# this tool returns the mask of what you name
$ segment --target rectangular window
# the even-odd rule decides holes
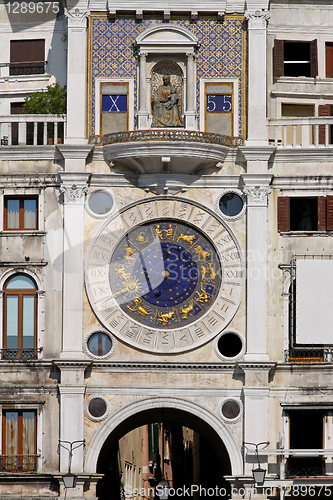
[[[43,74],[45,73],[45,39],[39,39],[37,40],[12,40],[10,43],[10,75],[20,75]]]
[[[5,196],[4,225],[4,230],[32,230],[38,228],[37,205],[37,197]]]
[[[324,414],[322,410],[297,410],[289,412],[290,449],[295,449],[299,450],[306,449],[323,449],[324,419]],[[287,468],[289,477],[303,477],[322,476],[324,473],[324,465],[323,456],[316,456],[302,457],[295,455],[288,458]]]
[[[128,83],[116,82],[103,82],[101,85],[101,117],[100,121],[101,127],[101,135],[123,131],[127,131],[129,126],[129,117],[128,113],[129,109],[128,100],[129,96],[128,87]]]
[[[36,410],[3,410],[2,433],[2,445],[1,470],[8,472],[31,472],[37,470],[36,439]]]
[[[278,197],[278,231],[283,232],[296,231],[294,232],[319,231],[333,231],[333,196],[328,196],[326,197]]]
[[[205,131],[209,133],[216,133],[229,136],[234,136],[233,117],[233,84],[225,82],[207,82],[205,85]]]
[[[281,76],[300,77],[314,77],[318,76],[317,49],[317,39],[309,42],[300,41],[280,40],[276,39],[274,43],[274,77],[277,78]]]

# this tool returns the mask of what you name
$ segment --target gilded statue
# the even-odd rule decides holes
[[[171,83],[169,75],[163,75],[163,84],[155,92],[152,99],[152,110],[153,114],[152,127],[172,127],[183,126],[182,120],[179,107],[179,97],[175,87]]]

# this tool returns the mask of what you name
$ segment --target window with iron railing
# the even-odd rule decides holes
[[[22,473],[27,472],[33,472],[37,470],[37,452],[36,437],[37,419],[35,410],[14,410],[4,410],[2,416],[2,453],[0,463],[2,472]]]

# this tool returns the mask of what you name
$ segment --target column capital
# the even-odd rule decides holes
[[[87,28],[87,19],[90,15],[90,11],[88,10],[81,10],[77,8],[71,10],[67,10],[65,7],[65,15],[67,19],[68,28],[77,27]]]
[[[247,204],[249,207],[254,206],[259,206],[263,207],[267,206],[268,200],[268,196],[271,192],[271,188],[270,184],[272,179],[272,175],[264,175],[266,174],[258,175],[245,174],[242,176],[245,185],[243,190],[247,197]]]
[[[246,11],[245,14],[245,18],[248,22],[248,29],[266,29],[268,23],[271,16],[270,12],[266,10],[260,11],[261,10],[257,10],[255,11]]]
[[[89,174],[85,175],[64,175],[66,176],[60,174],[61,185],[60,186],[60,192],[64,194],[64,204],[83,204],[85,200],[85,195],[88,189],[89,185]]]

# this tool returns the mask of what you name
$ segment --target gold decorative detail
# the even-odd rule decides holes
[[[207,274],[207,270],[205,266],[206,265],[201,265],[202,276],[202,280],[206,279],[205,278],[206,272]]]
[[[127,307],[131,312],[137,311],[141,316],[145,317],[149,316],[151,313],[150,309],[147,307],[142,306],[140,305],[142,301],[140,298],[137,298],[135,299],[134,300],[135,305],[132,309],[128,304]]]
[[[216,274],[213,268],[212,263],[209,263],[210,271],[210,281],[213,282],[214,282],[216,275]]]
[[[168,229],[164,229],[160,230],[160,226],[161,225],[157,224],[155,230],[156,235],[163,241],[167,239],[172,237],[173,231],[172,225],[170,223]]]
[[[188,306],[181,309],[180,308],[180,312],[182,313],[182,319],[187,319],[187,315],[191,312],[193,311],[193,302],[192,300]]]
[[[130,273],[126,273],[123,265],[118,265],[116,269],[115,268],[115,273],[117,277],[120,277],[122,281],[128,281],[130,278]]]
[[[125,260],[130,264],[133,259],[134,261],[134,257],[131,256],[135,254],[134,253],[132,249],[128,243],[126,246],[126,253]]]
[[[210,252],[206,251],[199,245],[198,245],[194,247],[195,252],[201,261],[202,260],[209,259],[211,255]]]
[[[198,291],[195,292],[198,294],[197,302],[203,303],[204,302],[208,303],[208,295],[204,289],[203,290],[203,285],[201,284],[201,293]]]
[[[140,245],[143,245],[147,243],[148,242],[148,238],[146,234],[143,232],[141,232],[137,235],[136,240]]]
[[[175,313],[174,311],[168,311],[170,312],[160,314],[158,321],[160,321],[165,325],[169,324],[169,321],[171,318],[172,320]]]
[[[177,239],[177,243],[180,239],[181,240],[185,242],[186,242],[191,245],[195,239],[197,237],[194,234],[190,235],[186,235],[182,233]]]

